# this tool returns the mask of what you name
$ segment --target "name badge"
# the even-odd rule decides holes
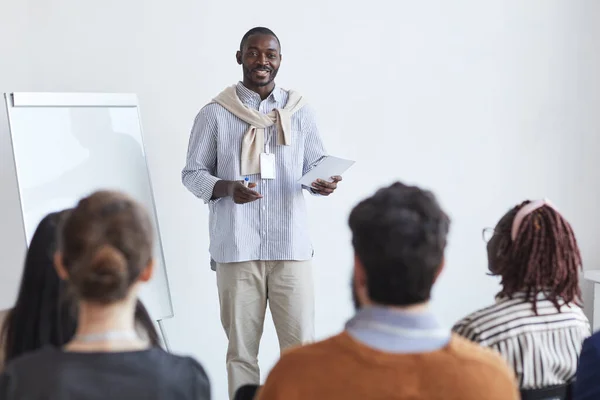
[[[260,153],[260,170],[262,179],[275,179],[275,158],[274,154],[270,153]]]

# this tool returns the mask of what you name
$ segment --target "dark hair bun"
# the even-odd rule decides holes
[[[98,191],[79,201],[77,205],[61,223],[59,230],[59,249],[62,255],[64,265],[69,275],[69,285],[80,300],[107,304],[125,299],[133,285],[152,260],[153,229],[149,216],[144,207],[123,193],[110,191]]]
[[[122,252],[110,245],[103,245],[92,257],[88,265],[82,265],[77,271],[73,277],[73,282],[77,291],[79,296],[88,300],[103,303],[110,303],[122,298],[128,287],[129,282],[127,260]]]

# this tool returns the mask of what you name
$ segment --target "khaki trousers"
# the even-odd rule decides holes
[[[258,363],[259,344],[262,335],[267,303],[269,304],[281,351],[290,347],[308,343],[314,340],[314,292],[311,261],[251,261],[249,262],[218,264],[216,270],[222,324],[229,341],[226,359],[230,399],[234,396],[236,390],[246,384],[260,384],[260,373]]]

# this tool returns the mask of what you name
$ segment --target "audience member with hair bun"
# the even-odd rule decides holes
[[[48,214],[38,225],[27,250],[24,268],[16,303],[11,309],[0,311],[0,372],[5,364],[25,353],[36,350],[48,345],[59,347],[68,342],[74,336],[77,320],[76,300],[66,292],[64,282],[60,279],[53,264],[53,256],[56,249],[57,229],[60,219],[66,215],[68,210]],[[152,320],[142,303],[138,300],[135,311],[136,329],[140,335],[147,338],[153,346],[160,346],[160,341]]]
[[[456,324],[453,330],[468,339],[499,351],[515,371],[522,391],[547,388],[563,387],[571,383],[574,378],[583,341],[590,335],[590,324],[583,312],[579,279],[582,262],[575,235],[570,224],[548,200],[526,201],[508,211],[500,220],[495,228],[483,230],[488,239],[487,247],[489,269],[492,275],[501,277],[502,290],[497,296],[495,304],[473,313]]]
[[[200,364],[191,358],[169,354],[136,333],[134,316],[139,288],[152,277],[153,269],[152,245],[153,232],[150,220],[144,208],[128,197],[117,192],[101,191],[84,198],[63,220],[59,229],[58,250],[54,256],[57,272],[67,283],[68,288],[78,301],[78,315],[75,335],[61,348],[49,346],[22,356],[10,362],[0,377],[0,398],[4,400],[63,398],[90,399],[109,398],[113,400],[148,399],[210,399],[210,385],[206,374]]]

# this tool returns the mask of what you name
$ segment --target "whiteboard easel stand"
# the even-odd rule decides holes
[[[163,319],[162,319],[158,321],[159,329],[160,332],[159,333],[163,342],[164,348],[165,346],[166,351],[171,352],[171,348],[167,338],[166,331],[163,324]]]
[[[5,93],[5,113],[0,113],[2,117],[6,117],[6,121],[0,121],[8,129],[12,149],[14,146],[10,124],[10,108],[23,106],[34,107],[117,107],[135,107],[137,112],[142,145],[150,189],[150,193],[154,207],[153,211],[156,219],[157,241],[162,250],[162,242],[156,208],[156,203],[144,144],[140,110],[137,95],[129,93],[67,93],[20,92],[16,93]],[[165,349],[170,353],[171,349],[163,322],[165,318],[173,318],[172,302],[169,295],[171,315],[158,319],[159,333]],[[19,184],[19,180],[15,164],[15,179],[19,195],[19,206],[23,215],[22,193]],[[21,218],[24,240],[28,248],[25,221]],[[165,268],[165,276],[167,288],[169,287],[165,261],[163,252],[163,264]]]

